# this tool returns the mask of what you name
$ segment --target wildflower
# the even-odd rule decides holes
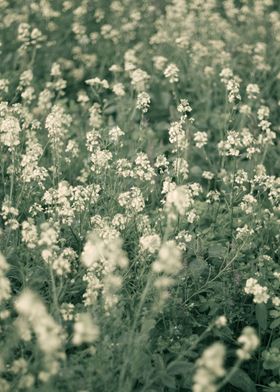
[[[164,243],[160,248],[157,260],[152,264],[152,268],[154,272],[159,273],[163,273],[167,275],[173,275],[178,273],[182,267],[181,260],[181,252],[174,241],[171,240]]]
[[[10,392],[11,388],[10,390],[10,386],[9,382],[4,379],[5,378],[0,377],[0,390],[3,392]]]
[[[206,66],[203,71],[205,76],[208,77],[209,77],[213,76],[215,72],[213,67],[207,66]]]
[[[148,235],[145,235],[141,237],[139,241],[141,250],[144,251],[146,251],[152,254],[156,253],[158,250],[160,246],[161,241],[159,235],[157,234],[152,234]]]
[[[248,97],[248,99],[252,99],[252,100],[256,99],[259,94],[260,94],[260,90],[258,85],[256,84],[248,84],[246,88],[246,92]]]
[[[63,303],[60,308],[60,312],[64,321],[72,321],[74,318],[74,314],[73,316],[75,306],[71,303]]]
[[[93,320],[89,313],[81,313],[77,314],[76,319],[74,325],[74,333],[73,338],[72,340],[74,345],[80,345],[84,343],[91,343],[95,342],[98,338],[99,334],[99,329]]]
[[[20,23],[18,27],[18,35],[17,37],[20,42],[27,42],[29,40],[30,30],[30,25],[27,23]]]
[[[261,121],[266,119],[268,118],[270,113],[270,109],[267,106],[261,105],[257,112],[258,119]]]
[[[196,132],[194,135],[194,139],[196,147],[199,148],[199,149],[203,147],[207,144],[208,136],[206,132]]]
[[[65,114],[64,110],[61,106],[55,105],[50,112],[46,118],[45,125],[48,132],[48,136],[54,153],[57,160],[62,148],[67,132],[67,128],[70,124],[72,119],[69,115]]]
[[[106,269],[113,269],[117,266],[124,268],[126,267],[128,262],[125,253],[122,251],[121,246],[122,242],[120,238],[116,238],[108,240],[103,240],[98,237],[95,232],[93,232],[86,243],[83,251],[81,256],[81,260],[84,265],[89,268],[93,269],[101,260],[102,264],[106,263]]]
[[[220,193],[217,191],[211,191],[207,193],[206,198],[206,202],[210,204],[211,203],[213,203],[219,201],[220,197]]]
[[[195,210],[193,209],[189,211],[187,215],[187,221],[192,224],[197,218],[197,214]]]
[[[13,361],[11,368],[11,372],[16,374],[21,373],[25,373],[27,371],[28,367],[28,363],[24,358],[20,358],[18,359]]]
[[[280,297],[275,296],[275,297],[272,298],[272,302],[274,306],[279,307],[280,305]]]
[[[221,141],[218,143],[218,147],[219,153],[221,156],[232,156],[234,157],[239,156],[242,145],[239,133],[235,131],[229,131],[227,135],[227,139],[225,141]]]
[[[214,178],[214,173],[207,171],[203,171],[202,176],[204,178],[210,181],[211,180]]]
[[[98,129],[99,129],[102,123],[102,117],[101,108],[100,104],[96,103],[94,103],[89,110],[90,117],[89,119],[89,123],[93,128]]]
[[[71,269],[71,263],[76,257],[77,256],[75,252],[70,248],[64,248],[62,252],[57,256],[54,259],[52,263],[52,268],[55,272],[57,275],[62,276],[65,274],[70,273]]]
[[[140,110],[144,113],[145,113],[148,111],[150,104],[151,99],[150,98],[149,94],[145,92],[142,92],[138,94],[137,99],[136,108]]]
[[[165,276],[161,276],[155,280],[154,285],[154,286],[157,290],[164,291],[174,284],[174,279],[170,277]]]
[[[41,41],[42,43],[45,39],[45,37],[42,33],[38,28],[33,28],[30,35],[30,43],[38,48],[41,46]]]
[[[186,214],[187,209],[192,205],[194,201],[193,197],[198,194],[200,190],[198,189],[192,188],[192,186],[182,185],[176,187],[168,192],[167,195],[165,205],[166,209],[171,212],[172,209],[176,209],[175,210],[178,214],[182,216]]]
[[[176,176],[183,176],[181,177],[185,179],[188,177],[189,169],[189,165],[187,161],[184,159],[179,157],[175,159],[173,163],[174,172],[176,173]]]
[[[252,110],[250,106],[245,104],[241,105],[240,105],[239,109],[240,113],[245,114],[243,115],[249,116],[252,112]]]
[[[116,126],[109,130],[109,140],[113,143],[117,143],[121,137],[122,135],[123,137],[124,133],[118,126]]]
[[[142,194],[139,188],[135,187],[133,187],[128,191],[120,194],[118,198],[118,201],[121,206],[125,208],[128,212],[135,213],[141,212],[144,209],[145,205],[144,199]]]
[[[55,62],[54,64],[53,62],[51,69],[51,73],[50,71],[51,76],[56,77],[62,76],[61,75],[61,69],[60,64]]]
[[[32,87],[28,87],[21,93],[21,97],[26,103],[30,103],[31,101],[35,99],[35,89]]]
[[[177,83],[179,80],[179,70],[176,64],[172,63],[171,63],[165,68],[164,72],[164,76],[168,79],[170,83]]]
[[[0,93],[7,93],[9,88],[9,81],[6,79],[0,79]]]
[[[38,243],[38,234],[36,225],[34,224],[34,220],[31,218],[30,218],[26,221],[22,222],[22,238],[25,243],[26,243],[28,248],[33,249],[35,248]]]
[[[20,77],[20,81],[18,89],[21,90],[25,87],[29,86],[33,79],[33,73],[31,69],[29,69],[21,73]]]
[[[94,78],[86,80],[86,82],[85,83],[92,87],[96,86],[100,86],[105,89],[107,89],[109,88],[109,84],[108,84],[107,80],[104,79],[102,80],[97,77]]]
[[[241,97],[239,93],[240,85],[240,81],[241,81],[239,77],[234,75],[233,74],[232,70],[228,68],[224,68],[221,72],[220,74],[221,80],[226,86],[226,87],[228,94],[228,101],[233,104],[236,100],[240,100],[242,98]]]
[[[181,98],[180,103],[177,108],[177,111],[180,113],[187,114],[185,113],[189,113],[193,110],[192,109],[187,99],[182,99]]]
[[[246,294],[251,294],[255,295],[253,301],[258,304],[265,303],[267,303],[270,296],[267,292],[268,288],[259,284],[256,279],[252,278],[250,278],[246,281],[246,285],[244,289],[244,290]]]
[[[250,327],[245,327],[242,332],[241,336],[238,339],[238,343],[242,346],[241,348],[237,350],[237,355],[241,360],[245,360],[250,359],[251,355],[256,349],[259,345],[259,339],[254,329]]]
[[[85,91],[84,90],[80,90],[77,94],[77,102],[81,103],[83,105],[87,104],[89,102],[89,98]]]
[[[167,62],[168,61],[166,57],[162,56],[154,56],[153,59],[154,66],[157,70],[162,71],[164,68]]]
[[[103,288],[102,293],[104,301],[104,307],[107,314],[111,313],[110,312],[110,309],[119,302],[119,297],[117,293],[122,286],[122,277],[118,275],[114,274],[109,274],[105,276],[104,275],[103,284]]]
[[[122,214],[118,213],[113,217],[112,224],[115,227],[119,230],[124,230],[128,221],[128,217]]]
[[[114,64],[108,69],[112,72],[117,73],[122,71],[122,69],[119,65],[115,64]]]
[[[6,276],[5,275],[9,267],[4,257],[0,252],[0,304],[5,301],[9,299],[11,295],[11,289],[10,282]]]
[[[126,159],[120,159],[116,161],[116,170],[118,175],[125,178],[128,177],[133,177],[132,164],[131,162]]]
[[[253,211],[253,206],[257,204],[257,200],[251,195],[249,194],[244,196],[241,203],[240,204],[241,209],[247,214],[251,214]]]
[[[12,150],[17,146],[20,144],[20,137],[21,129],[20,124],[18,119],[12,116],[9,116],[4,119],[1,121],[0,119],[0,141],[11,150]]]
[[[173,152],[184,150],[187,148],[188,144],[188,140],[186,134],[186,133],[183,128],[183,123],[181,122],[174,122],[170,124],[169,133],[169,142],[174,145]]]
[[[217,392],[216,384],[217,380],[225,375],[224,363],[225,353],[225,348],[223,344],[219,343],[215,343],[205,350],[200,358],[196,362],[196,371],[194,375],[193,382],[193,392]]]
[[[43,150],[36,137],[34,133],[29,135],[26,144],[26,152],[21,157],[21,179],[24,183],[28,183],[35,182],[42,188],[44,188],[44,183],[48,174],[46,168],[39,165],[39,160],[43,154]]]
[[[19,213],[18,209],[12,206],[11,201],[7,198],[6,198],[3,203],[2,206],[2,210],[1,214],[4,220],[5,224],[5,226],[9,227],[12,230],[17,230],[19,227],[19,223],[16,218],[19,214]]]
[[[222,70],[220,74],[221,80],[224,84],[225,83],[233,77],[233,73],[231,69],[229,68],[226,68],[222,69]]]
[[[112,158],[112,153],[108,150],[102,150],[98,148],[91,154],[90,159],[92,164],[91,169],[94,173],[99,174],[103,171],[109,168],[109,162]]]
[[[238,169],[240,170],[237,170],[235,177],[235,182],[239,185],[241,185],[247,182],[248,182],[248,173],[242,169]]]
[[[96,130],[94,128],[94,130],[87,132],[86,137],[86,146],[88,151],[92,153],[96,148],[97,147],[99,147],[99,145],[101,137],[100,133]]]
[[[249,228],[250,227],[246,224],[242,227],[240,227],[236,228],[236,239],[237,239],[241,240],[253,234],[254,232],[254,230]]]
[[[62,344],[61,329],[47,312],[45,306],[33,292],[26,290],[16,299],[15,305],[17,312],[29,322],[34,330],[34,331],[37,336],[40,347],[45,354],[54,353],[61,348]]]
[[[145,234],[150,234],[152,230],[151,228],[151,224],[149,216],[144,214],[140,214],[139,216],[138,214],[138,218],[136,222],[137,228],[137,230],[141,233],[147,235]]]
[[[176,183],[171,181],[170,177],[166,177],[164,180],[163,184],[162,191],[161,193],[163,194],[167,194],[172,191],[176,189]]]
[[[123,97],[125,94],[125,89],[123,84],[121,83],[115,83],[112,87],[112,89],[115,94],[116,95],[120,97]]]
[[[148,158],[147,154],[143,153],[138,153],[135,160],[135,165],[136,165],[133,172],[133,176],[140,179],[140,180],[149,182],[153,184],[154,182],[155,172],[153,168],[152,168]]]
[[[183,230],[179,232],[176,237],[175,237],[178,248],[182,251],[185,251],[187,248],[187,244],[192,240],[192,236],[188,231],[184,230]]]
[[[239,80],[241,80],[237,77],[235,77],[227,82],[226,86],[228,93],[228,99],[231,104],[237,100],[241,100],[241,97],[239,93],[240,85]]]
[[[25,290],[20,294],[15,303],[15,307],[19,315],[19,321],[25,325],[23,331],[26,335],[26,330],[31,329],[36,336],[39,347],[43,353],[44,357],[45,370],[39,374],[39,378],[43,381],[47,381],[48,379],[59,371],[59,363],[65,356],[63,348],[65,337],[61,328],[48,313],[45,306],[37,296],[31,290]]]
[[[154,165],[156,168],[160,168],[162,170],[166,170],[168,168],[169,164],[169,162],[167,158],[163,155],[158,155],[156,159],[156,163],[155,161]]]
[[[215,320],[215,325],[219,328],[223,327],[227,325],[227,318],[223,315],[219,317]]]
[[[127,268],[128,262],[125,252],[121,249],[122,242],[119,237],[111,238],[101,238],[96,230],[92,232],[87,241],[81,256],[81,261],[88,269],[87,273],[84,278],[87,283],[87,288],[83,298],[86,306],[94,304],[98,297],[98,293],[102,293],[105,309],[107,311],[118,302],[117,292],[122,283],[122,279],[116,270]]]
[[[137,68],[136,70],[132,71],[131,75],[130,75],[132,80],[131,83],[139,93],[144,91],[148,81],[149,81],[150,77],[147,73],[141,69]]]

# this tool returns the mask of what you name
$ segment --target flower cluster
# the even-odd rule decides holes
[[[39,379],[45,382],[59,371],[60,363],[65,357],[63,350],[65,336],[62,329],[48,313],[45,306],[35,294],[31,290],[26,290],[16,299],[15,307],[20,317],[16,321],[16,323],[20,337],[24,340],[30,340],[32,336],[31,333],[33,332],[37,339],[38,345],[43,354],[44,368],[39,375]]]
[[[259,284],[257,280],[253,278],[249,278],[246,282],[246,286],[245,286],[244,290],[246,294],[252,294],[254,297],[253,301],[258,304],[265,303],[267,303],[270,297],[268,293],[268,288]]]

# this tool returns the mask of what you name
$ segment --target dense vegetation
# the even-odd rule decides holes
[[[209,392],[222,391],[280,391],[280,271],[279,256],[280,156],[279,152],[280,64],[280,2],[276,0],[114,0],[0,0],[0,150],[1,158],[0,201],[0,391],[138,392],[177,391]]]

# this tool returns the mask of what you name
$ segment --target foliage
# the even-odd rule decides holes
[[[279,172],[280,3],[276,0],[152,0],[12,1],[0,0],[0,152],[1,156],[0,219],[0,391],[138,392],[173,391],[280,391],[280,355]]]

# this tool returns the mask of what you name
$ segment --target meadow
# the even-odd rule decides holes
[[[280,0],[0,0],[0,360],[0,392],[218,392],[280,392],[280,213]]]

